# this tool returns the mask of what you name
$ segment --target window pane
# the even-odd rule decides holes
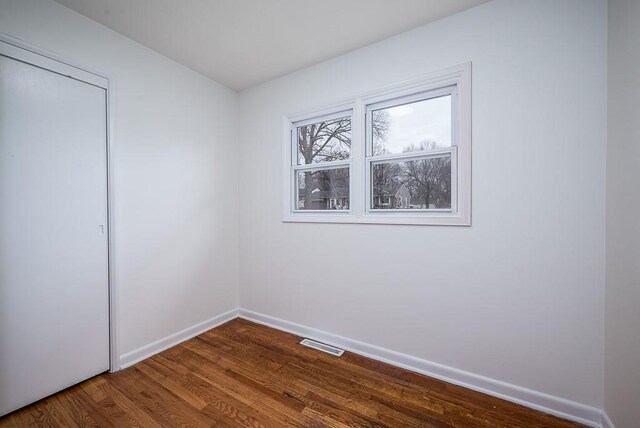
[[[373,156],[403,153],[419,150],[427,150],[451,146],[451,95],[390,107],[372,111],[372,125]]]
[[[349,210],[349,167],[342,168],[308,171],[300,171],[297,173],[296,182],[298,193],[296,209],[301,210]]]
[[[393,161],[372,164],[371,177],[372,182],[371,209],[451,209],[451,155],[447,154],[440,157],[433,157],[417,160]]]
[[[346,116],[302,126],[298,126],[296,130],[297,140],[297,159],[298,165],[349,159],[351,150],[351,116]]]

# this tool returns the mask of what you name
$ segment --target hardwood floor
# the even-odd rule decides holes
[[[185,427],[284,427],[544,427],[575,427],[579,425],[479,393],[346,352],[340,359],[299,345],[301,338],[240,319],[236,319],[118,373],[100,375],[13,413],[0,420],[0,427],[22,427],[35,426],[58,427],[92,426]]]

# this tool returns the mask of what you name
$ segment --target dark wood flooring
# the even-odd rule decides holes
[[[78,426],[155,427],[286,427],[574,427],[578,425],[521,406],[346,352],[340,359],[299,345],[301,338],[240,319],[236,319],[117,373],[100,375],[13,413],[0,420],[0,427],[74,427]]]

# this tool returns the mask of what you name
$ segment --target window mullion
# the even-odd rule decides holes
[[[308,164],[298,165],[294,165],[291,167],[293,171],[297,172],[302,171],[310,171],[321,170],[334,169],[341,168],[346,166],[350,166],[351,162],[351,158],[347,160],[344,160],[327,162],[323,162]]]
[[[411,160],[411,158],[425,158],[440,157],[452,152],[452,147],[448,147],[440,149],[427,151],[416,151],[404,153],[390,154],[391,155],[370,156],[368,159],[375,162],[379,162],[397,160]]]
[[[458,151],[457,147],[452,147],[451,154],[451,205],[453,214],[458,212]]]
[[[291,146],[290,150],[291,154],[291,158],[290,165],[296,165],[298,162],[298,137],[297,130],[295,127],[291,126],[290,131],[290,136]]]
[[[354,106],[352,118],[352,140],[351,144],[352,152],[351,172],[350,180],[351,178],[350,198],[351,208],[356,217],[361,217],[363,209],[361,203],[362,193],[362,179],[361,175],[362,167],[362,160],[364,156],[364,140],[363,135],[364,126],[362,118],[362,104],[360,99],[356,99]]]

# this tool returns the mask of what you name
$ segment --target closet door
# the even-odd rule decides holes
[[[106,106],[105,89],[0,54],[0,416],[109,369],[109,321],[107,209]]]

